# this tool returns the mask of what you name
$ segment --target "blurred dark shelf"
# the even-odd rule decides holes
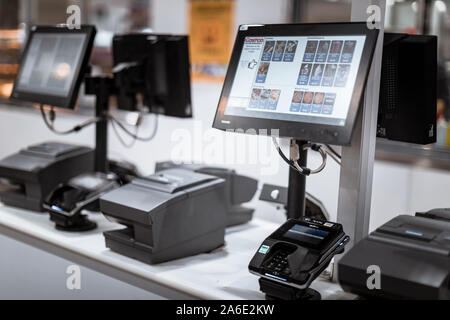
[[[408,143],[387,140],[381,138],[377,138],[376,152],[375,159],[380,160],[412,165],[425,168],[432,168],[446,170],[450,170],[450,148],[443,146],[438,146],[433,144],[429,145],[420,145]]]

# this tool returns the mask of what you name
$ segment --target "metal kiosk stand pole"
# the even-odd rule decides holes
[[[342,147],[342,153],[337,218],[337,222],[343,225],[345,232],[350,236],[351,241],[346,247],[351,248],[353,244],[361,240],[368,235],[372,189],[373,169],[375,155],[376,137],[376,131],[378,112],[379,94],[384,30],[385,0],[352,0],[351,21],[370,21],[368,17],[379,18],[379,22],[372,26],[380,30],[363,100],[361,102],[360,111],[355,126],[350,147]]]
[[[108,118],[107,115],[109,107],[109,97],[115,93],[114,79],[110,77],[93,77],[87,76],[85,79],[85,84],[86,88],[85,90],[86,94],[91,94],[96,96],[96,117],[100,118],[96,125],[96,135],[95,158],[95,172],[108,173],[109,169],[107,155]]]

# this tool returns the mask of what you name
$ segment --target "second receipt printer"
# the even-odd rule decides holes
[[[225,195],[227,206],[227,226],[229,227],[246,223],[252,219],[254,210],[253,208],[245,206],[244,204],[252,200],[257,190],[258,185],[258,181],[250,177],[238,174],[234,169],[223,168],[200,164],[177,164],[170,161],[156,163],[155,172],[175,168],[184,169],[221,178],[225,180]]]
[[[0,180],[0,196],[1,200],[5,205],[22,208],[39,212],[44,211],[42,205],[45,199],[58,184],[63,183],[80,174],[94,170],[94,150],[84,147],[62,143],[54,142],[40,143],[42,144],[33,145],[1,160],[0,161]]]
[[[450,299],[450,223],[429,218],[401,215],[384,224],[354,246],[338,263],[338,279],[344,290],[367,297],[378,297],[396,299]],[[368,267],[379,269],[378,286],[368,286],[369,280],[374,281],[375,277],[370,277],[374,271],[369,272]]]
[[[214,250],[224,244],[225,229],[227,225],[227,214],[224,194],[225,183],[223,179],[182,169],[172,169],[162,171],[145,178],[136,178],[129,184],[103,195],[100,200],[100,208],[104,215],[126,226],[125,229],[104,232],[106,246],[114,251],[150,264],[158,263]]]

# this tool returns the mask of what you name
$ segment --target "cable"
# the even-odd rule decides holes
[[[132,138],[132,140],[130,143],[126,143],[124,139],[123,139],[116,126],[116,122],[115,121],[111,121],[111,124],[113,128],[115,134],[121,144],[126,148],[130,148],[134,146],[137,140],[136,138]],[[141,124],[142,110],[136,122],[135,128],[134,135],[137,135],[139,130],[140,124]]]
[[[133,138],[139,141],[149,141],[153,139],[156,135],[158,128],[158,117],[156,114],[155,117],[154,126],[153,131],[149,137],[140,137],[135,133],[130,132],[121,122],[111,115],[109,113],[108,117],[111,121],[115,122],[124,132]]]
[[[111,121],[112,127],[115,134],[119,141],[124,147],[129,149],[129,148],[133,147],[137,140],[138,139],[133,138],[133,140],[129,143],[125,142],[125,141],[120,134],[116,126],[116,123],[113,121]],[[137,125],[136,128],[135,134],[137,134],[138,130],[139,127]]]
[[[319,152],[322,158],[322,162],[320,166],[317,168],[313,170],[311,169],[307,169],[311,171],[310,172],[309,174],[316,174],[320,172],[325,168],[327,160],[327,153],[320,145],[308,143],[303,145],[303,150],[305,150],[310,149],[314,151]],[[303,168],[303,171],[305,168],[299,166],[297,161],[294,161],[294,165],[298,168]]]
[[[121,144],[128,148],[133,146],[137,140],[142,141],[149,141],[153,139],[156,135],[158,127],[158,118],[155,114],[155,122],[153,131],[149,137],[139,137],[138,133],[141,122],[142,116],[142,111],[136,125],[136,130],[134,133],[130,131],[118,120],[109,114],[107,116],[109,120],[111,120],[114,131],[119,140]],[[90,125],[99,122],[101,119],[97,117],[87,120],[77,125],[70,129],[61,131],[62,130],[57,130],[54,126],[54,121],[56,116],[53,107],[51,108],[50,113],[50,119],[48,119],[44,109],[44,105],[42,103],[40,106],[40,111],[45,124],[53,133],[60,135],[66,135],[77,132]],[[132,137],[133,141],[130,143],[126,143],[119,133],[117,129],[116,124],[128,135]]]
[[[333,148],[328,144],[325,145],[330,151],[331,152],[337,157],[340,159],[341,159],[341,155]]]
[[[308,143],[303,146],[303,150],[312,149],[312,150],[320,153],[322,157],[322,163],[319,167],[315,169],[311,169],[300,166],[298,162],[300,158],[299,146],[294,142],[291,141],[291,159],[288,159],[283,152],[275,136],[271,138],[278,152],[284,161],[293,169],[297,171],[301,174],[306,175],[315,174],[320,172],[324,169],[326,165],[327,153],[320,145]]]
[[[293,169],[297,171],[298,171],[297,169],[290,160],[286,157],[281,149],[281,148],[276,140],[276,138],[274,137],[272,137],[272,140],[279,154],[284,161]]]
[[[341,165],[341,157],[333,148],[326,144],[325,146],[325,150],[330,156],[337,164]]]
[[[118,125],[120,129],[121,129],[127,134],[136,140],[141,141],[148,141],[152,140],[155,136],[157,132],[158,124],[158,119],[156,115],[155,118],[155,122],[153,131],[149,137],[140,137],[135,133],[130,132],[120,121],[113,117],[114,116],[109,115],[109,117],[112,121]]]
[[[341,165],[341,162],[339,158],[338,158],[331,152],[326,151],[329,156],[339,165]]]
[[[89,119],[77,125],[70,129],[64,131],[58,130],[54,127],[55,113],[53,107],[51,108],[50,113],[50,123],[45,112],[43,104],[41,104],[40,107],[41,114],[45,124],[53,133],[60,135],[65,135],[77,132],[86,127],[92,124],[96,123],[100,121],[100,118],[96,117],[91,119]]]

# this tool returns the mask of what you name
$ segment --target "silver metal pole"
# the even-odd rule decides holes
[[[352,138],[351,146],[342,148],[342,164],[340,174],[339,196],[338,203],[337,221],[343,225],[345,231],[351,238],[351,242],[347,247],[347,251],[355,243],[368,235],[371,203],[373,170],[376,140],[376,132],[379,96],[379,88],[381,69],[385,13],[386,0],[381,0],[352,0],[351,21],[366,22],[373,11],[368,13],[369,6],[378,6],[379,22],[377,26],[380,31],[370,72],[364,98],[361,104],[361,108]]]

